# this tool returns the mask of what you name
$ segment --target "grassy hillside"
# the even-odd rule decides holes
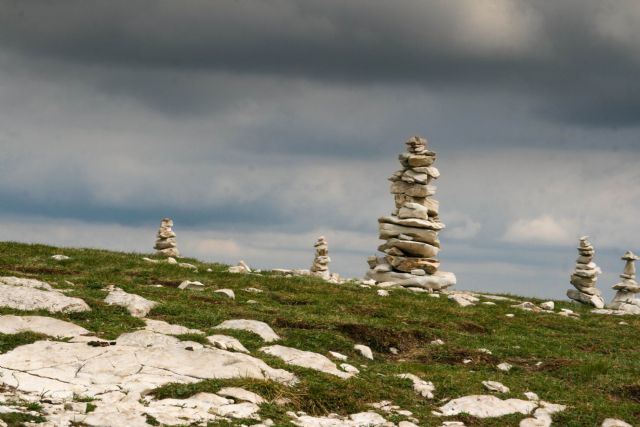
[[[582,315],[578,320],[553,314],[525,312],[511,306],[515,302],[497,301],[495,306],[484,305],[462,308],[446,298],[433,298],[403,290],[392,290],[387,298],[376,295],[376,289],[364,289],[355,284],[333,285],[314,278],[285,278],[280,276],[226,273],[226,266],[184,259],[200,267],[198,272],[168,264],[151,264],[140,260],[143,255],[87,249],[74,249],[0,242],[0,275],[42,279],[57,288],[74,289],[68,295],[82,298],[93,308],[90,312],[69,314],[29,313],[52,316],[73,322],[109,339],[143,326],[142,321],[129,315],[124,308],[104,305],[105,287],[112,284],[160,303],[148,317],[214,333],[213,327],[225,319],[242,318],[266,321],[283,339],[279,344],[325,354],[330,350],[346,354],[353,366],[368,365],[354,378],[343,380],[307,369],[286,365],[279,359],[255,352],[264,343],[254,334],[230,331],[253,353],[271,365],[295,372],[303,381],[293,388],[273,383],[254,381],[210,381],[189,385],[169,385],[155,391],[159,397],[186,397],[199,391],[214,391],[227,384],[241,385],[268,398],[288,397],[289,405],[263,404],[261,413],[274,419],[277,425],[287,425],[285,411],[300,410],[319,415],[334,412],[345,414],[371,409],[365,404],[387,399],[413,412],[423,426],[438,426],[443,419],[431,414],[444,400],[472,394],[487,394],[480,381],[486,380],[500,381],[512,390],[501,397],[523,398],[522,392],[533,391],[544,400],[569,406],[565,412],[554,415],[554,426],[599,426],[605,417],[619,418],[636,425],[640,420],[640,318],[593,315],[587,309],[565,302],[556,302],[556,307],[570,308]],[[435,384],[435,400],[425,400],[415,395],[409,381],[396,378],[391,374],[411,372]],[[456,417],[468,426],[514,426],[523,415],[481,420],[465,416]],[[36,334],[0,335],[0,352],[42,338]],[[182,280],[197,280],[208,286],[202,292],[176,289]],[[352,349],[359,342],[374,349],[375,361],[365,360]],[[212,291],[226,287],[235,290],[235,301]],[[506,361],[515,367],[509,372],[498,371],[495,365]],[[49,256],[60,253],[72,257],[67,261],[53,261]],[[26,314],[15,310],[0,308],[0,314]],[[260,288],[264,293],[247,293],[246,287]],[[493,354],[479,353],[478,348],[488,348]],[[442,346],[429,344],[436,339],[444,341]],[[391,354],[389,347],[400,349],[398,355]],[[203,340],[198,336],[188,336],[184,339]]]

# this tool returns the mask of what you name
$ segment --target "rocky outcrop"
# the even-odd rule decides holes
[[[619,277],[623,280],[612,287],[617,292],[610,304],[608,306],[609,309],[618,310],[630,314],[640,314],[640,299],[636,298],[636,294],[640,293],[640,287],[635,279],[636,270],[635,267],[635,262],[639,258],[630,251],[627,251],[621,259],[625,261],[625,267],[623,273]]]
[[[600,290],[596,288],[596,282],[599,274],[601,274],[601,269],[592,261],[596,251],[593,246],[589,241],[587,235],[580,238],[578,250],[578,256],[574,273],[571,275],[570,282],[576,289],[568,289],[567,296],[571,299],[580,303],[594,306],[596,308],[601,309],[605,306]]]
[[[89,311],[90,307],[82,299],[78,298],[69,297],[54,289],[47,283],[32,279],[13,277],[0,277],[0,307],[5,307],[28,311],[33,310],[46,310],[50,312],[78,312]]]
[[[157,239],[154,247],[157,255],[168,257],[179,257],[180,254],[177,248],[176,235],[172,229],[173,225],[173,221],[169,218],[165,218],[161,221],[159,230],[157,234]]]
[[[455,284],[456,280],[454,273],[438,271],[441,262],[436,258],[440,250],[438,234],[446,226],[439,220],[439,203],[433,197],[437,188],[431,183],[441,175],[433,165],[437,154],[427,149],[427,139],[415,136],[407,141],[408,150],[399,156],[402,169],[394,173],[389,179],[391,183],[391,191],[395,200],[395,208],[391,215],[379,218],[379,238],[386,241],[378,249],[386,255],[382,257],[373,256],[368,259],[369,267],[366,277],[377,282],[391,282],[407,287],[419,287],[434,290],[444,289]]]
[[[138,295],[128,293],[121,289],[116,287],[112,287],[108,288],[109,292],[104,301],[106,304],[113,305],[118,305],[126,308],[133,317],[145,317],[151,309],[155,307],[158,303],[153,301],[148,300]]]

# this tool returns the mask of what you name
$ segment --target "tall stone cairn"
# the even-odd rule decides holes
[[[328,254],[328,243],[324,236],[320,236],[314,246],[315,248],[315,255],[313,263],[310,269],[311,274],[320,277],[328,281],[331,277],[329,270],[329,264],[331,260]]]
[[[635,279],[636,274],[635,261],[639,259],[637,256],[630,251],[627,251],[622,258],[625,263],[624,273],[619,276],[623,280],[612,287],[617,292],[610,304],[609,303],[608,308],[627,312],[631,314],[640,314],[640,300],[636,298],[636,294],[640,293],[640,287]]]
[[[441,249],[437,233],[446,227],[439,219],[439,202],[433,198],[437,188],[430,183],[441,175],[433,165],[437,154],[427,149],[427,140],[415,135],[406,142],[407,151],[398,156],[402,169],[394,173],[389,179],[391,183],[391,192],[395,200],[395,208],[391,215],[379,218],[379,238],[386,241],[377,249],[386,255],[368,257],[369,269],[365,276],[379,283],[390,282],[407,287],[420,287],[432,290],[444,289],[457,283],[454,273],[438,271],[440,263],[436,257]]]
[[[169,218],[165,218],[161,221],[159,230],[157,234],[157,239],[154,248],[156,251],[156,255],[168,257],[179,257],[180,254],[177,248],[176,235],[172,229],[173,225],[173,221]]]
[[[575,269],[570,278],[570,283],[577,289],[568,289],[567,296],[571,299],[583,304],[591,305],[597,308],[603,308],[605,304],[600,291],[596,286],[598,275],[601,274],[601,270],[593,261],[595,250],[593,246],[589,241],[587,235],[580,238],[578,249],[578,257],[576,261]]]

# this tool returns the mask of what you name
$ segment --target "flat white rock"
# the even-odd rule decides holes
[[[474,296],[469,294],[459,293],[454,293],[449,295],[448,294],[448,299],[455,302],[462,307],[473,306],[480,300]]]
[[[53,259],[57,261],[61,261],[70,259],[70,257],[62,254],[51,255],[51,259]]]
[[[210,343],[218,348],[225,350],[242,352],[243,353],[250,353],[243,345],[239,340],[234,337],[229,336],[225,335],[212,335],[207,337],[207,339]]]
[[[104,347],[92,347],[85,343],[41,341],[18,347],[0,356],[0,381],[23,392],[39,394],[43,397],[62,398],[71,398],[74,394],[92,397],[113,391],[142,393],[168,383],[192,383],[207,379],[252,378],[263,380],[272,380],[291,385],[297,381],[296,377],[288,371],[272,368],[262,361],[249,355],[212,348],[189,346],[173,337],[146,331],[137,331],[119,336],[116,345]]]
[[[202,290],[206,287],[205,286],[204,284],[198,281],[192,281],[186,280],[182,282],[181,282],[177,289],[179,289],[183,290],[187,289],[196,290]]]
[[[197,329],[192,329],[179,325],[170,324],[166,322],[158,320],[148,319],[144,319],[146,325],[144,329],[158,333],[169,335],[197,334],[203,334],[203,332]]]
[[[293,413],[288,413],[292,418],[291,423],[300,427],[362,427],[393,426],[393,423],[390,423],[380,415],[374,412],[363,412],[361,413],[352,414],[347,417],[340,417],[334,414],[331,414],[326,417],[315,417],[307,415],[297,415]]]
[[[435,387],[432,382],[426,381],[413,374],[407,373],[402,374],[397,374],[396,377],[403,379],[408,379],[412,381],[414,391],[419,395],[428,399],[433,399],[434,396],[433,393],[435,391]]]
[[[250,402],[256,404],[260,404],[266,402],[263,398],[257,394],[239,387],[225,387],[216,392],[216,394],[221,396],[233,398],[235,400]]]
[[[506,362],[502,362],[504,363],[501,363],[496,366],[498,370],[500,370],[506,372],[510,371],[512,369],[512,365]]]
[[[312,369],[339,377],[345,379],[352,377],[353,373],[341,371],[336,366],[331,360],[321,354],[278,345],[260,348],[260,351],[275,356],[283,360],[285,363],[306,368]]]
[[[445,416],[452,416],[462,414],[467,414],[475,417],[482,418],[499,417],[516,413],[525,414],[529,414],[538,406],[536,402],[518,399],[509,399],[503,400],[495,396],[489,395],[471,395],[454,399],[439,408],[440,413],[436,415]]]
[[[354,344],[354,350],[358,351],[362,356],[368,359],[372,360],[374,359],[372,351],[368,346],[360,344],[356,344],[355,346]]]
[[[90,334],[88,330],[72,323],[49,317],[39,316],[23,316],[5,315],[0,317],[0,333],[7,334],[16,334],[22,332],[33,332],[60,338],[65,337],[72,337]]]
[[[133,317],[145,317],[151,309],[155,307],[158,303],[153,301],[148,300],[141,296],[128,293],[121,289],[116,287],[111,287],[107,296],[104,301],[106,303],[110,305],[116,305],[125,307]]]
[[[502,393],[507,393],[511,390],[510,389],[502,384],[502,383],[494,381],[482,381],[483,386],[488,390],[497,392]]]
[[[233,290],[229,289],[219,289],[214,291],[214,293],[217,293],[222,294],[230,298],[231,299],[235,299],[235,294]]]
[[[254,320],[240,319],[234,319],[232,320],[227,320],[214,327],[216,329],[245,330],[246,331],[252,332],[258,335],[266,342],[271,342],[279,340],[280,338],[273,330],[270,326],[263,322]]]
[[[632,425],[627,423],[624,421],[618,419],[608,418],[603,421],[601,427],[633,427]]]
[[[336,359],[343,361],[345,361],[349,358],[345,355],[337,352],[331,351],[329,351],[329,354]]]
[[[48,283],[32,279],[25,279],[14,277],[0,277],[0,307],[7,307],[27,311],[44,309],[50,312],[77,312],[90,311],[90,307],[82,299],[78,298],[69,297],[58,291],[53,289]]]

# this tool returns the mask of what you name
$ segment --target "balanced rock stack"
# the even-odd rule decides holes
[[[328,254],[328,245],[327,241],[324,236],[320,236],[314,246],[315,248],[315,257],[312,265],[310,269],[311,274],[315,276],[321,277],[326,280],[328,280],[332,277],[329,271],[329,264],[331,260]]]
[[[576,289],[568,289],[567,296],[571,299],[581,303],[591,305],[599,309],[604,307],[604,302],[600,290],[596,288],[596,282],[599,274],[601,274],[601,269],[592,261],[596,251],[588,239],[588,235],[580,238],[578,250],[579,255],[576,261],[575,272],[571,275],[570,282]]]
[[[378,283],[390,282],[407,287],[419,287],[435,290],[443,289],[456,284],[456,279],[453,273],[438,271],[440,263],[436,258],[441,248],[437,233],[446,227],[439,219],[439,202],[432,198],[437,188],[430,183],[439,177],[439,172],[433,165],[436,159],[436,154],[428,150],[426,139],[415,136],[407,141],[408,150],[398,157],[403,168],[395,173],[389,178],[391,182],[391,192],[395,199],[395,208],[391,215],[379,218],[379,238],[387,241],[377,249],[386,254],[382,257],[373,256],[368,258],[369,269],[366,276]]]
[[[637,256],[628,250],[622,258],[626,262],[623,274],[619,275],[622,281],[613,286],[613,289],[618,290],[612,301],[608,306],[608,308],[624,311],[633,314],[640,314],[640,300],[636,298],[636,294],[640,293],[640,287],[635,279],[635,275],[636,271],[635,266],[635,261],[639,259]]]
[[[173,221],[169,218],[165,218],[161,221],[159,230],[157,234],[157,239],[154,247],[157,255],[169,257],[179,257],[180,255],[177,246],[175,233],[172,229],[173,225]]]

